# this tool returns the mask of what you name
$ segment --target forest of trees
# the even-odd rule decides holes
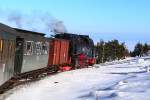
[[[143,44],[141,43],[137,43],[135,46],[134,51],[130,52],[130,56],[134,57],[138,56],[142,57],[140,56],[147,56],[150,49],[150,45],[146,44],[148,43]]]
[[[105,42],[102,40],[100,40],[95,47],[96,53],[97,63],[102,63],[108,61],[123,59],[126,57],[132,56],[133,57],[138,56],[142,56],[147,55],[149,50],[150,50],[150,46],[149,45],[145,43],[146,44],[137,43],[135,46],[134,50],[129,52],[129,51],[125,45],[125,43],[119,43],[119,41],[117,40],[113,40],[106,42]]]

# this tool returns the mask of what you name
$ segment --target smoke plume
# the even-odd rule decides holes
[[[22,13],[18,11],[2,10],[0,8],[0,22],[4,24],[6,24],[12,27],[24,29],[32,31],[34,31],[46,33],[48,34],[49,33],[53,33],[57,34],[59,33],[63,33],[67,32],[67,30],[63,22],[62,21],[55,18],[51,15],[48,13],[41,12],[39,11],[35,11],[31,13]]]
[[[7,21],[10,21],[11,23],[11,21],[15,23],[17,28],[22,28],[22,23],[23,25],[22,19],[23,21],[22,16],[20,13],[13,12],[15,13],[10,13],[10,14],[7,19],[9,20]]]

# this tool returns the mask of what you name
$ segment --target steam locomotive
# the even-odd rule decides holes
[[[89,65],[93,65],[95,61],[94,56],[94,44],[92,39],[90,39],[88,35],[81,35],[71,34],[66,33],[62,34],[58,34],[54,36],[56,37],[54,38],[65,39],[70,41],[69,50],[69,56],[71,60],[71,62],[75,68],[79,68],[86,67],[87,64],[87,66]]]
[[[20,79],[23,78],[34,78],[38,77],[42,74],[46,73],[47,74],[54,72],[63,71],[79,68],[84,68],[94,64],[95,63],[94,52],[94,44],[92,40],[86,35],[81,35],[66,33],[61,34],[57,34],[50,38],[45,38],[45,34],[21,29],[13,28],[8,26],[1,23],[0,24],[0,91],[1,89],[2,91],[3,87],[7,87],[11,85],[7,83],[9,83],[11,79],[16,79],[16,77]]]

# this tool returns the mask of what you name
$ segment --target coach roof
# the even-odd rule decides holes
[[[12,28],[19,32],[27,33],[30,34],[28,33],[36,35],[45,36],[45,34],[43,33],[36,32],[27,30],[16,28]]]
[[[11,33],[16,33],[16,31],[11,27],[2,23],[0,23],[0,31],[3,31]]]

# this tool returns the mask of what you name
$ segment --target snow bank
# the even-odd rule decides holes
[[[116,63],[116,62],[111,65],[104,66],[100,65],[94,65],[98,67],[94,68],[89,68],[76,70],[60,73],[54,76],[49,76],[42,80],[23,87],[19,88],[14,91],[4,99],[2,100],[115,100],[139,100],[143,99],[146,100],[150,100],[150,76],[149,78],[150,73],[146,72],[145,64],[146,66],[150,65],[150,61],[144,60],[139,61],[141,62],[136,62],[132,64],[128,63],[134,60],[132,59],[130,60],[125,60],[123,61],[124,63],[121,61]]]
[[[140,64],[145,63],[145,60],[143,59],[138,59],[138,63]]]

